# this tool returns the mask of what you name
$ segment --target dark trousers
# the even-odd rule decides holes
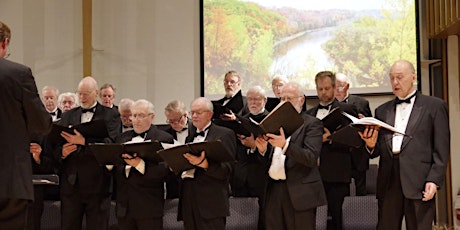
[[[86,215],[86,229],[108,229],[109,216],[110,206],[110,198],[109,194],[81,194],[77,192],[70,194],[61,194],[61,230],[78,230],[82,229],[83,216]]]
[[[299,212],[294,210],[288,191],[287,186],[285,181],[276,181],[270,180],[268,184],[268,190],[266,196],[265,216],[266,228],[268,230],[295,230],[316,229],[316,208],[310,209],[306,211]]]
[[[402,220],[405,216],[406,230],[432,230],[432,223],[435,217],[435,198],[428,201],[409,199],[405,198],[402,189],[400,177],[400,173],[399,156],[395,155],[393,159],[393,164],[389,187],[386,192],[383,198],[379,199],[379,209],[377,229],[381,230],[392,229],[401,229]]]
[[[158,230],[163,230],[163,221],[162,217],[157,218],[143,219],[138,219],[127,216],[128,217],[118,218],[118,228],[124,230],[149,230],[153,229]]]
[[[364,171],[352,170],[352,179],[353,177],[355,182],[356,196],[364,196],[367,194],[366,187],[366,171]]]
[[[27,214],[28,210],[29,200],[21,199],[0,199],[0,223],[1,229],[25,229],[27,222]]]
[[[28,214],[27,229],[30,230],[40,230],[41,228],[41,219],[44,207],[44,199],[45,189],[44,185],[34,185],[34,201],[29,204],[28,210]]]
[[[189,179],[184,179],[183,184],[184,188],[181,202],[180,202],[182,210],[182,217],[184,225],[184,230],[225,230],[226,221],[226,217],[220,217],[209,219],[203,218],[199,212],[198,203],[195,197],[199,196],[201,194],[195,194],[193,190],[187,188],[189,183],[195,183]],[[219,203],[215,205],[220,205]]]
[[[337,182],[323,182],[327,198],[328,204],[327,203],[328,208],[328,212],[332,218],[327,224],[327,230],[339,230],[343,229],[342,208],[345,196],[349,196],[350,194],[349,183]]]

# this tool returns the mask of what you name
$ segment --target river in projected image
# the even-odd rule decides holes
[[[309,71],[314,71],[316,72],[324,70],[330,70],[334,67],[334,63],[329,58],[328,54],[322,49],[322,45],[328,41],[331,37],[331,32],[332,34],[336,27],[328,27],[320,29],[302,32],[304,34],[291,40],[282,42],[275,46],[275,57],[274,61],[270,67],[269,71],[271,75],[283,75],[289,77],[303,77],[298,75],[301,73],[310,73],[310,76],[302,76],[314,80],[314,74]]]

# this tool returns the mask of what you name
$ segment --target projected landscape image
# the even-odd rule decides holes
[[[416,63],[417,55],[415,12],[415,1],[403,0],[324,0],[320,1],[270,0],[249,0],[245,1],[229,0],[203,0],[204,79],[206,96],[220,95],[224,94],[222,84],[223,74],[229,70],[235,70],[241,74],[243,94],[252,85],[262,85],[271,96],[271,78],[276,75],[282,75],[303,85],[307,95],[316,95],[314,77],[317,72],[327,70],[344,73],[351,79],[352,93],[380,93],[391,92],[388,79],[388,69],[395,60],[405,59]]]

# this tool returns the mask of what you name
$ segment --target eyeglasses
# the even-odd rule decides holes
[[[148,117],[154,113],[150,113],[148,114],[134,114],[129,117],[131,120],[137,119],[140,120],[144,119]]]
[[[280,98],[282,102],[283,101],[289,101],[289,102],[295,99],[303,97],[304,96],[299,96],[295,97],[282,97]]]
[[[281,88],[285,85],[282,84],[272,84],[272,88]]]
[[[206,112],[211,112],[208,110],[204,110],[206,111],[192,111],[190,112],[192,116],[195,114],[199,116]]]
[[[167,118],[166,123],[171,124],[179,124],[183,117],[185,117],[186,114],[182,114],[184,115],[181,115],[181,117],[177,119],[168,119]]]
[[[238,83],[240,81],[229,80],[231,81],[224,80],[224,84],[234,85]]]

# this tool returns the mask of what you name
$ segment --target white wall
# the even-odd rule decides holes
[[[117,88],[116,103],[123,97],[138,99],[143,98],[153,102],[157,112],[156,123],[165,123],[163,109],[170,100],[177,99],[189,104],[200,92],[199,4],[199,0],[170,0],[166,1],[156,0],[143,1],[107,0],[93,1],[93,75],[101,86],[104,83],[112,83]],[[12,28],[12,38],[10,46],[10,59],[30,66],[34,74],[39,90],[46,85],[56,85],[62,92],[75,90],[82,77],[82,23],[81,0],[28,0],[1,0],[0,7],[1,20]]]

